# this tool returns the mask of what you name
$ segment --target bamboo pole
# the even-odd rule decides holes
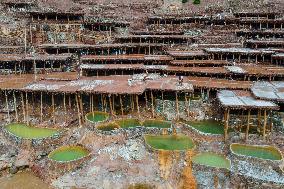
[[[140,113],[139,106],[139,102],[138,95],[136,95],[136,99],[137,109],[138,116],[140,119]]]
[[[266,129],[267,121],[266,108],[264,111],[264,119],[263,132],[263,137],[265,140],[266,134]]]
[[[14,107],[16,118],[17,123],[19,121],[18,116],[19,118],[18,114],[17,103],[15,93],[15,91],[13,91]]]
[[[228,138],[228,131],[229,117],[230,109],[226,109],[224,117],[225,117],[225,126],[224,130],[225,138],[225,142]]]
[[[27,92],[25,93],[26,101],[26,123],[29,124],[29,113],[28,108],[29,110],[28,105],[28,99]]]
[[[247,123],[246,132],[245,139],[247,142],[248,138],[250,125],[250,115],[251,111],[249,108],[247,118]]]
[[[152,112],[152,116],[155,117],[154,106],[154,99],[152,89],[151,91],[151,100]]]
[[[41,91],[40,98],[40,120],[42,123],[43,119],[43,94]]]
[[[21,98],[22,108],[23,114],[24,122],[26,122],[26,114],[25,105],[23,92],[21,92]]]
[[[55,124],[56,121],[55,116],[55,110],[54,99],[54,95],[52,92],[52,111],[53,123]]]
[[[77,108],[77,112],[79,121],[79,125],[81,128],[82,124],[81,119],[81,115],[79,105],[78,95],[76,93],[75,96],[76,104]]]
[[[6,90],[5,90],[4,94],[5,92],[6,105],[8,117],[8,123],[11,123],[10,113],[8,101],[8,98]]]
[[[179,109],[178,96],[177,92],[175,93],[176,99],[176,106],[177,116],[177,120],[179,120]]]
[[[124,115],[123,104],[122,100],[121,95],[119,95],[120,101],[121,112],[122,116]]]

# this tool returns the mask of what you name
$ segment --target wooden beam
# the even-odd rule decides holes
[[[247,118],[247,123],[246,132],[245,139],[247,142],[248,138],[250,125],[250,115],[251,111],[249,108]]]
[[[164,98],[164,94],[162,90],[162,110],[163,114],[165,110]]]
[[[63,93],[63,101],[64,113],[65,117],[64,115],[65,121],[66,123],[67,121],[67,114],[66,101],[66,93]]]
[[[28,99],[27,92],[25,93],[26,101],[26,123],[29,124],[29,113],[28,108],[29,110],[28,105]]]

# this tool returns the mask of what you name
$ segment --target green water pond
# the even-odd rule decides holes
[[[48,155],[49,159],[51,159],[55,161],[64,162],[74,161],[89,155],[90,152],[86,149],[80,146],[64,146],[59,148],[58,148],[53,151]]]
[[[187,150],[192,149],[196,146],[195,145],[192,139],[187,136],[183,135],[158,135],[160,136],[152,135],[145,135],[144,137],[147,144],[151,146],[152,148],[162,150]]]
[[[207,152],[202,153],[198,154],[192,158],[192,161],[195,163],[208,166],[210,167],[223,168],[230,169],[230,161],[228,159],[221,155],[213,153]]]
[[[185,121],[185,123],[196,129],[201,132],[209,134],[224,134],[224,127],[222,123],[218,121],[212,120],[204,120],[202,121]]]
[[[236,154],[253,157],[270,160],[281,160],[282,158],[282,156],[280,152],[275,147],[271,146],[259,146],[251,145],[235,144],[231,144],[231,148],[232,152],[236,153]]]
[[[87,114],[86,117],[87,120],[93,123],[104,121],[108,119],[109,118],[109,114],[104,112],[100,112],[99,111],[95,112],[92,112]]]
[[[171,122],[162,120],[156,120],[148,119],[150,120],[146,120],[143,122],[143,126],[147,127],[166,128],[171,128]]]
[[[5,126],[5,129],[14,135],[15,135],[21,138],[30,139],[38,139],[50,137],[60,132],[56,129],[42,128],[29,126],[25,124],[17,123],[13,123]]]
[[[141,126],[141,124],[139,120],[137,119],[124,119],[120,120],[117,120],[116,123],[122,128],[131,128],[139,126]]]

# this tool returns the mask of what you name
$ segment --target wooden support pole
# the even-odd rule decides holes
[[[94,96],[95,95],[91,94],[91,104],[92,108],[91,106],[91,112],[94,112]]]
[[[113,109],[112,107],[114,115],[115,115],[115,97],[116,96],[112,95],[112,103]]]
[[[89,112],[92,112],[92,96],[93,95],[89,94]]]
[[[122,117],[124,115],[123,104],[122,98],[120,94],[119,96],[120,100],[121,113]]]
[[[139,100],[138,95],[136,95],[136,99],[137,109],[138,116],[140,119],[140,113],[139,104]]]
[[[29,113],[28,108],[29,110],[28,105],[28,99],[27,92],[25,93],[26,101],[26,109],[25,107],[26,111],[26,123],[29,124]]]
[[[17,104],[15,92],[14,90],[13,92],[14,106],[15,114],[17,123],[19,121],[18,114]]]
[[[82,99],[81,94],[78,95],[79,99],[79,105],[80,109],[81,119],[82,123],[84,123],[84,118],[83,114],[84,116],[84,111]]]
[[[187,117],[189,117],[189,105],[188,100],[185,92],[185,99],[186,107]]]
[[[266,129],[267,121],[267,117],[266,113],[267,113],[265,108],[264,113],[264,119],[263,132],[263,137],[265,140],[266,134]]]
[[[103,94],[101,94],[101,100],[102,110],[101,111],[105,110],[104,109],[104,105]]]
[[[8,117],[8,123],[11,123],[10,112],[9,107],[8,98],[6,90],[5,90],[4,94],[5,92],[6,105]]]
[[[40,96],[40,120],[42,123],[43,119],[43,94],[41,91]]]
[[[78,94],[76,94],[75,97],[77,109],[77,111],[79,122],[79,126],[81,127],[82,126],[81,115],[80,111],[79,102]]]
[[[164,98],[164,94],[162,90],[162,110],[163,114],[165,110]]]
[[[257,120],[258,124],[257,126],[260,133],[261,128],[261,109],[258,109],[258,113],[257,117],[258,121]]]
[[[153,93],[151,90],[151,100],[152,112],[152,116],[155,117],[154,104],[154,100]]]
[[[145,105],[147,111],[148,109],[148,107],[147,94],[145,90]]]
[[[177,92],[175,93],[176,99],[176,111],[177,115],[177,119],[178,121],[180,116],[179,113],[179,106],[178,97],[178,93]]]
[[[132,112],[134,112],[134,102],[133,95],[130,95],[130,99]]]
[[[111,94],[109,97],[110,111],[111,115],[113,115],[113,110],[112,101]]]
[[[226,108],[224,117],[225,119],[225,124],[224,131],[225,137],[225,141],[227,141],[228,137],[228,132],[229,122],[229,118],[230,114],[229,116],[230,110],[231,109],[227,109]]]
[[[272,110],[270,110],[269,115],[270,120],[269,118],[270,121],[269,122],[269,131],[272,132],[273,119],[272,118]]]
[[[65,121],[66,123],[67,121],[67,114],[66,101],[66,95],[67,94],[63,93],[63,103],[64,113],[65,117],[64,115]]]
[[[23,92],[21,92],[21,98],[22,108],[23,114],[24,122],[26,122],[26,114],[25,105]]]
[[[54,97],[54,93],[52,93],[52,100],[51,98],[52,102],[52,111],[53,123],[55,124],[56,121],[55,116],[55,106]]]
[[[69,108],[72,109],[71,96],[71,94],[69,94],[68,97]]]
[[[245,138],[246,142],[248,139],[250,125],[250,115],[251,111],[249,108],[247,118],[247,124]]]

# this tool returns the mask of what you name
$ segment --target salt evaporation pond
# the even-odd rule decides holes
[[[119,129],[120,128],[118,124],[115,122],[111,122],[107,123],[101,124],[96,127],[98,130],[105,131],[113,131],[111,130]]]
[[[171,122],[162,120],[148,119],[150,120],[146,120],[143,122],[143,126],[147,127],[160,128],[171,128]]]
[[[236,154],[239,155],[254,157],[263,159],[272,160],[281,160],[282,158],[282,156],[280,152],[275,147],[271,146],[261,146],[251,145],[235,144],[231,144],[231,151]]]
[[[108,119],[109,118],[109,114],[108,113],[96,111],[97,112],[91,112],[86,115],[86,119],[91,122],[94,123],[104,121]]]
[[[77,160],[85,157],[89,155],[90,153],[88,150],[80,146],[64,146],[59,148],[58,148],[53,151],[48,155],[49,159],[60,162],[68,162]]]
[[[141,126],[141,124],[139,120],[137,119],[120,119],[122,120],[117,120],[116,123],[122,128],[131,128],[139,126]]]
[[[197,164],[203,165],[211,167],[220,168],[230,169],[230,160],[229,160],[225,157],[222,155],[208,152],[204,152],[196,155],[192,158],[192,161]]]
[[[0,178],[0,188],[3,189],[52,189],[48,185],[41,180],[30,172],[18,172],[17,174],[7,177],[9,176],[7,176]]]
[[[157,135],[159,136],[153,135],[145,135],[144,137],[147,144],[151,146],[152,148],[160,150],[186,150],[193,149],[195,146],[194,141],[193,143],[192,139],[187,136],[183,135]]]
[[[59,130],[56,129],[46,128],[33,127],[25,124],[17,123],[11,123],[13,124],[8,124],[5,128],[8,132],[18,137],[26,139],[40,139],[50,137],[54,135],[59,133]]]
[[[211,134],[224,134],[224,127],[222,123],[218,121],[212,120],[204,120],[202,121],[194,121],[186,122],[186,124],[187,124],[199,131],[204,133]]]

